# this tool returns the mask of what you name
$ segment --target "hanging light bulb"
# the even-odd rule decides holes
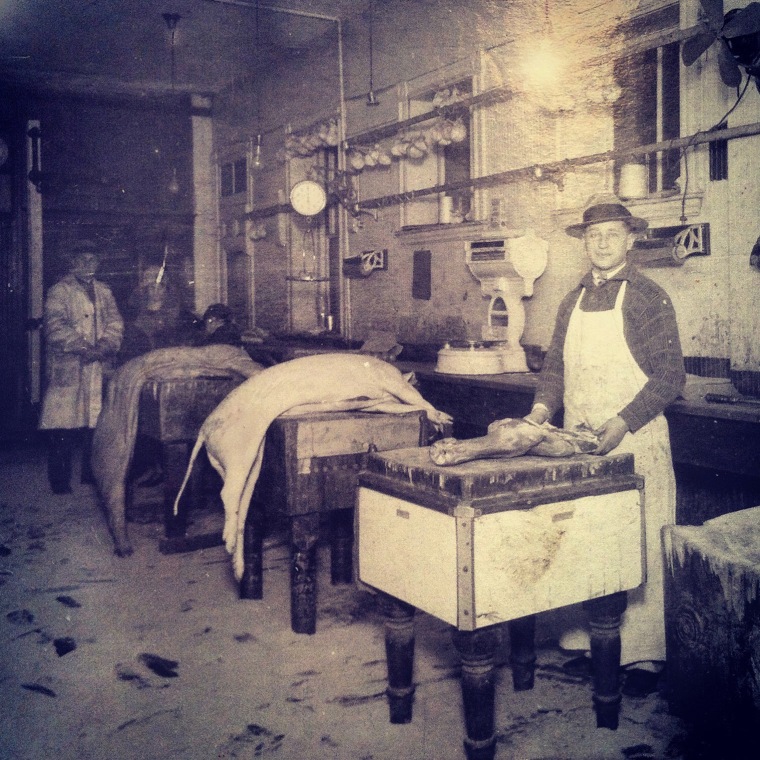
[[[366,103],[367,106],[378,106],[379,102],[374,92],[373,83],[373,3],[370,1],[369,10],[369,90]]]
[[[262,137],[261,130],[261,96],[260,83],[256,83],[256,122],[257,132],[256,145],[253,160],[253,169],[256,170],[260,169],[262,165],[262,152],[261,141]],[[255,13],[255,36],[256,52],[260,52],[260,30],[259,7],[259,0],[256,0]]]
[[[533,47],[531,54],[525,63],[525,78],[528,85],[537,90],[545,92],[561,85],[560,81],[565,67],[565,62],[559,50],[560,46],[554,35],[550,15],[549,0],[544,0],[544,16],[542,32],[538,40]]]
[[[163,13],[162,16],[171,35],[170,44],[171,67],[170,72],[171,94],[174,95],[175,87],[175,40],[176,28],[179,21],[182,18],[180,14],[174,13]],[[172,195],[177,195],[179,192],[179,184],[177,176],[176,166],[172,168],[172,177],[168,186],[168,192]]]
[[[168,186],[168,190],[170,194],[175,195],[179,193],[179,186],[176,167],[172,168],[172,177],[170,181]]]

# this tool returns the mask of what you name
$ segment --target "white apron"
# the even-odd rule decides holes
[[[628,606],[621,624],[621,666],[641,661],[665,660],[665,641],[661,526],[675,522],[675,483],[667,422],[662,413],[635,433],[627,433],[613,453],[634,453],[635,471],[645,479],[646,583],[628,593]],[[595,429],[620,412],[644,386],[648,379],[633,357],[624,336],[622,305],[627,285],[625,281],[619,290],[614,309],[600,312],[585,312],[580,310],[583,289],[570,318],[563,353],[565,368],[564,423],[567,428],[583,423]],[[589,649],[588,632],[575,629],[562,636],[559,644],[565,649]]]

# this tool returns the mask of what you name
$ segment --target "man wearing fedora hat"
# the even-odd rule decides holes
[[[54,493],[69,493],[71,488],[72,457],[77,438],[83,438],[82,482],[92,482],[89,458],[92,434],[101,409],[103,381],[103,362],[119,350],[123,334],[123,320],[109,286],[94,278],[100,262],[94,244],[87,240],[72,245],[69,255],[69,272],[48,291],[44,308],[44,332],[46,344],[46,386],[39,428],[49,431],[48,468],[49,482]]]
[[[585,209],[582,222],[567,227],[567,234],[582,240],[592,268],[560,303],[554,333],[542,368],[530,420],[541,424],[564,408],[564,427],[587,426],[598,434],[597,454],[633,452],[636,470],[645,480],[645,504],[647,583],[628,593],[628,606],[621,624],[621,664],[627,667],[623,693],[642,696],[655,690],[665,656],[663,581],[660,528],[675,521],[675,484],[667,423],[662,411],[677,398],[685,382],[684,364],[674,309],[666,292],[628,261],[628,253],[637,235],[647,227],[646,220],[636,217],[615,197],[595,197]],[[564,649],[589,650],[589,638],[584,624],[566,629],[559,642]],[[576,660],[565,664],[571,669],[588,660]]]

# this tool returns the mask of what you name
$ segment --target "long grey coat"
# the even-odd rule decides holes
[[[104,283],[94,280],[95,303],[93,304],[86,290],[73,274],[69,274],[49,289],[45,305],[44,324],[47,350],[46,359],[47,388],[44,397],[40,425],[41,429],[95,427],[102,404],[103,367],[100,361],[85,363],[80,355],[74,352],[88,345],[93,347],[99,340],[113,354],[119,349],[123,335],[123,321],[110,288]]]

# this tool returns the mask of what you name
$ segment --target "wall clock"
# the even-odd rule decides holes
[[[314,180],[306,179],[296,183],[291,190],[290,195],[290,202],[294,211],[300,215],[309,217],[314,216],[322,212],[326,206],[327,202],[327,197],[326,192],[323,186]]]

